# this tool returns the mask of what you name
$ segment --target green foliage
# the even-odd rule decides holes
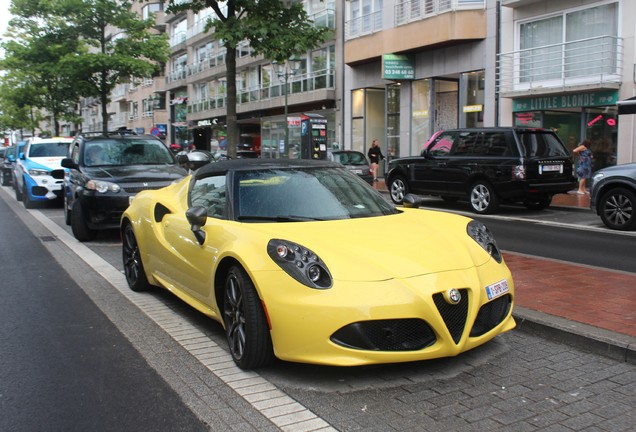
[[[15,18],[9,23],[13,40],[3,43],[7,55],[1,64],[7,75],[15,81],[21,81],[21,87],[30,88],[37,95],[32,102],[34,107],[42,109],[54,117],[57,126],[57,119],[77,119],[76,106],[80,97],[95,97],[102,103],[102,123],[105,132],[108,128],[108,111],[109,95],[116,85],[133,77],[150,77],[161,69],[163,63],[167,61],[169,49],[165,35],[155,35],[151,30],[154,20],[143,20],[130,9],[132,4],[128,1],[108,0],[13,0],[11,11]],[[111,29],[118,29],[119,33],[115,35]]]
[[[273,61],[283,62],[293,57],[298,56],[321,44],[328,35],[328,29],[314,26],[300,2],[276,0],[194,0],[175,5],[174,0],[170,0],[169,11],[175,12],[189,10],[196,12],[209,7],[213,9],[216,15],[207,22],[207,29],[214,32],[214,39],[223,40],[227,51],[226,61],[228,90],[227,95],[227,111],[228,155],[235,158],[238,139],[236,121],[236,48],[242,41],[247,41],[256,55],[260,54]]]

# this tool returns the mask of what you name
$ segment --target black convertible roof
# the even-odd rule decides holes
[[[342,168],[341,164],[325,160],[307,160],[299,159],[295,160],[283,159],[237,159],[223,160],[216,162],[212,162],[203,166],[196,171],[195,176],[199,178],[226,173],[229,171],[243,171],[269,169],[317,168],[332,168],[337,167]]]

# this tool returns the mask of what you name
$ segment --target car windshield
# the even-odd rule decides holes
[[[69,144],[68,142],[48,142],[46,143],[35,143],[31,144],[29,151],[29,157],[63,157],[67,155]]]
[[[524,149],[524,156],[529,157],[569,157],[567,150],[557,137],[555,134],[538,131],[520,131],[518,134]]]
[[[84,148],[84,166],[107,166],[173,164],[174,160],[168,149],[162,142],[153,140],[143,139],[127,140],[123,141],[114,139],[110,140],[91,141],[87,143]]]
[[[310,168],[304,169],[296,168],[294,169],[268,169],[256,171],[239,171],[236,176],[238,220],[251,222],[268,221],[280,222],[295,221],[344,219],[377,216],[397,213],[396,209],[379,194],[356,176],[341,168]]]
[[[357,152],[344,152],[342,153],[334,153],[334,160],[344,165],[366,165],[367,163],[365,156],[361,153]]]

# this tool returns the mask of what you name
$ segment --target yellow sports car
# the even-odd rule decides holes
[[[239,159],[209,163],[171,187],[138,193],[122,217],[123,260],[127,282],[136,292],[160,285],[224,326],[232,358],[243,369],[262,367],[276,358],[288,361],[346,366],[401,362],[453,356],[484,343],[516,325],[512,315],[514,292],[512,277],[489,230],[481,223],[459,215],[419,209],[413,196],[406,197],[403,209],[392,206],[377,191],[339,164],[327,161]]]

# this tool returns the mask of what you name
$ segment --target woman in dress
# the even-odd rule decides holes
[[[579,186],[576,194],[584,194],[588,193],[586,187],[587,178],[591,178],[592,170],[592,153],[590,149],[591,144],[591,140],[585,140],[577,147],[572,151],[578,155],[578,160],[577,175],[579,179]]]

